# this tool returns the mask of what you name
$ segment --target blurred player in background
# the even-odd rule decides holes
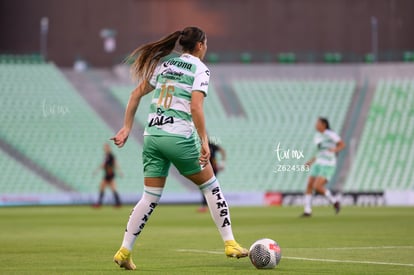
[[[130,257],[135,242],[158,203],[162,194],[171,163],[176,167],[181,174],[199,186],[207,201],[213,218],[224,242],[225,254],[229,257],[244,257],[248,256],[248,250],[242,247],[235,241],[231,226],[229,209],[209,161],[210,153],[205,125],[203,106],[204,100],[208,92],[210,72],[202,62],[207,50],[207,41],[206,34],[197,27],[188,27],[181,31],[176,31],[158,41],[137,48],[129,57],[136,59],[132,65],[132,71],[135,77],[141,82],[131,94],[125,113],[124,126],[112,139],[117,146],[122,147],[127,140],[133,125],[134,117],[141,98],[147,94],[153,91],[153,98],[151,102],[147,125],[144,134],[143,158],[144,180],[144,191],[140,200],[131,212],[121,247],[115,255],[114,260],[120,267],[130,270],[137,268]],[[173,52],[177,42],[182,47],[183,55],[162,61],[160,60]]]
[[[210,160],[209,160],[216,178],[218,174],[218,173],[223,170],[225,166],[226,154],[225,150],[220,146],[219,147],[218,142],[213,141],[213,139],[209,138]],[[203,213],[207,211],[208,209],[208,204],[203,194],[202,199],[202,204],[198,211],[199,212]],[[221,154],[221,159],[220,164],[217,157],[217,153]]]
[[[120,207],[121,203],[119,195],[116,189],[116,185],[115,181],[116,171],[122,176],[122,173],[111,150],[110,144],[104,143],[104,149],[105,155],[104,162],[95,170],[94,175],[96,174],[98,170],[102,169],[104,172],[104,176],[100,184],[99,191],[99,197],[97,202],[93,206],[97,208],[101,206],[103,201],[105,190],[108,186],[111,189],[114,197],[116,207]]]
[[[315,143],[317,146],[317,155],[305,164],[311,166],[307,187],[304,199],[305,203],[302,217],[310,217],[312,213],[311,203],[312,199],[312,195],[314,190],[318,193],[324,195],[334,207],[336,213],[339,213],[340,209],[340,203],[333,196],[329,190],[325,188],[326,183],[332,178],[335,173],[336,167],[336,154],[345,148],[345,144],[341,139],[338,134],[330,129],[329,121],[325,118],[319,117],[316,123],[316,128],[317,132],[314,139]]]

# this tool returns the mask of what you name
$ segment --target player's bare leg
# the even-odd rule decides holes
[[[300,216],[303,217],[311,217],[312,211],[311,203],[312,201],[312,195],[316,178],[311,176],[312,177],[309,177],[307,186],[304,197],[304,213]]]
[[[105,189],[107,185],[107,181],[104,179],[100,182],[99,189],[99,195],[98,200],[93,206],[93,207],[98,208],[102,206],[103,196],[104,198]]]
[[[121,202],[120,197],[116,189],[116,184],[115,180],[111,180],[109,183],[109,186],[113,194],[115,202],[115,206],[117,207],[121,207]]]
[[[314,184],[314,187],[317,192],[325,196],[333,206],[335,210],[335,213],[338,214],[340,210],[340,205],[338,201],[334,198],[329,189],[326,189],[325,186],[327,182],[326,178],[321,177],[317,177]]]

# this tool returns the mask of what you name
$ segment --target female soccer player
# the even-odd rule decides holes
[[[102,169],[104,170],[104,176],[100,184],[99,193],[99,198],[97,203],[92,206],[97,208],[101,206],[102,202],[104,196],[105,188],[108,187],[112,190],[115,201],[115,206],[120,208],[121,204],[119,195],[116,189],[116,184],[114,179],[117,169],[120,174],[122,174],[118,165],[112,152],[109,144],[105,143],[104,146],[105,158],[103,163],[95,170],[94,174],[96,174],[97,170]]]
[[[312,165],[305,195],[305,203],[303,217],[310,217],[312,212],[311,203],[313,190],[325,196],[334,207],[337,214],[340,210],[340,205],[339,201],[336,201],[329,190],[325,188],[326,183],[331,179],[335,172],[336,166],[336,154],[345,148],[345,144],[341,139],[338,134],[331,130],[328,120],[325,118],[321,117],[317,119],[316,128],[317,132],[314,139],[318,150],[317,155],[306,163],[306,164],[310,166]]]
[[[241,247],[234,239],[231,226],[229,208],[214,174],[209,159],[210,154],[204,120],[203,103],[208,91],[210,71],[202,62],[207,50],[207,41],[206,34],[197,27],[188,27],[181,31],[176,31],[158,41],[144,45],[138,48],[131,54],[131,58],[135,58],[132,68],[133,75],[141,81],[137,88],[132,92],[125,112],[124,125],[112,140],[118,147],[122,147],[127,140],[133,125],[134,117],[141,98],[153,90],[153,96],[149,109],[148,122],[144,134],[143,160],[144,178],[144,191],[140,200],[134,208],[129,218],[121,247],[115,255],[114,260],[120,267],[130,270],[137,268],[131,258],[131,252],[135,241],[141,232],[160,199],[166,180],[171,162],[178,169],[180,173],[199,186],[206,198],[213,218],[224,242],[226,255],[230,257],[246,257],[248,253],[247,249]],[[183,55],[161,62],[162,58],[170,54],[173,50],[177,41],[182,48]]]

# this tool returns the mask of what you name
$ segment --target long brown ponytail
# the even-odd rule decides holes
[[[164,57],[172,52],[175,46],[176,42],[181,35],[181,31],[176,31],[165,37],[155,42],[146,44],[134,50],[127,58],[127,60],[134,60],[131,66],[131,73],[134,79],[145,80],[149,80],[154,72],[155,68],[162,57]]]
[[[176,31],[161,39],[155,42],[146,44],[134,50],[127,58],[127,60],[134,60],[131,66],[131,73],[134,79],[141,80],[145,80],[149,81],[157,65],[161,59],[171,53],[174,49],[178,39],[183,51],[191,53],[194,49],[197,42],[204,42],[206,38],[206,33],[197,27],[187,27],[182,31]]]

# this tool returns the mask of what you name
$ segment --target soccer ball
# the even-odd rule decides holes
[[[271,239],[264,238],[258,240],[252,244],[249,250],[249,257],[253,265],[258,269],[271,269],[276,267],[279,263],[281,259],[281,249],[277,242]]]

